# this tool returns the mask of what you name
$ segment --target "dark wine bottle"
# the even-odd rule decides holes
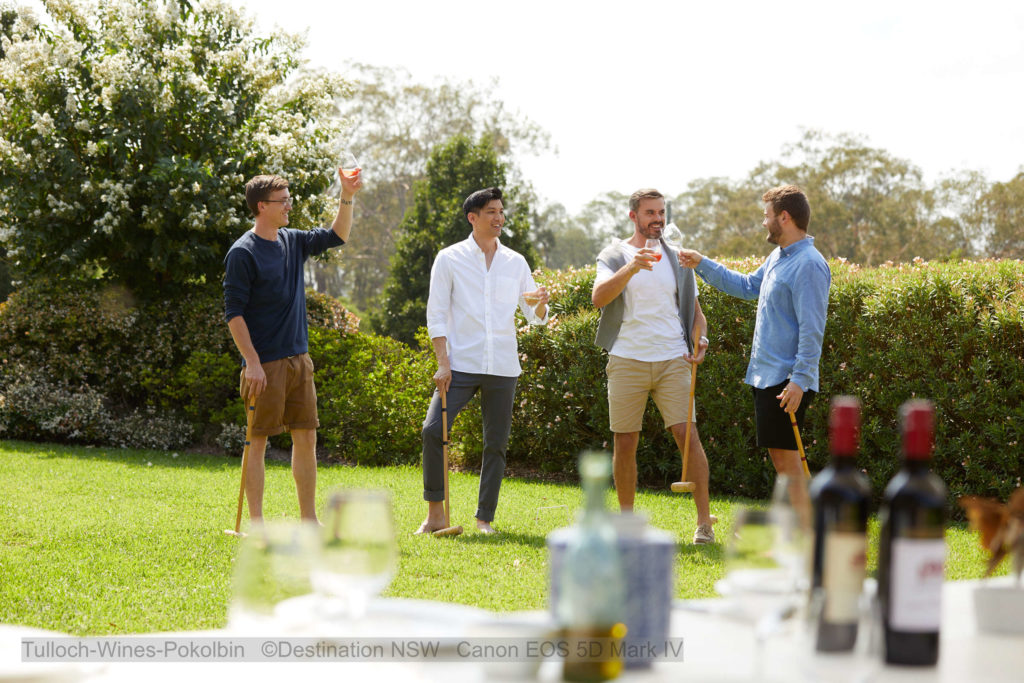
[[[816,638],[816,650],[824,652],[840,652],[852,650],[856,641],[859,605],[866,569],[867,525],[870,507],[870,485],[867,477],[856,466],[860,423],[860,404],[858,398],[838,395],[832,402],[829,425],[832,462],[812,480],[809,490],[814,509],[814,537],[812,589],[821,599]]]
[[[941,615],[941,600],[945,558],[946,489],[941,479],[928,469],[934,442],[934,408],[929,401],[913,400],[901,406],[904,457],[903,465],[885,489],[880,516],[879,587],[884,637],[885,661],[891,664],[923,666],[935,665],[938,659]]]

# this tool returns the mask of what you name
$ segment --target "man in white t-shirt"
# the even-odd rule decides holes
[[[610,427],[614,435],[613,475],[621,511],[632,511],[637,478],[636,454],[647,397],[651,393],[682,454],[688,426],[691,430],[688,478],[696,484],[693,494],[698,516],[693,542],[699,544],[714,542],[713,522],[718,521],[709,513],[708,464],[694,422],[687,423],[692,363],[702,363],[708,345],[707,324],[697,299],[696,280],[691,270],[681,267],[677,254],[660,239],[667,219],[664,196],[655,189],[641,189],[631,195],[629,216],[634,224],[634,234],[628,240],[617,240],[600,252],[592,298],[601,315],[596,342],[610,353],[607,368]],[[657,247],[646,248],[647,240],[658,240]]]

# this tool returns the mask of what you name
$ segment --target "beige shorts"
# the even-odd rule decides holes
[[[319,426],[315,388],[313,380],[313,364],[309,355],[305,353],[261,364],[268,380],[266,387],[257,399],[253,419],[252,436],[271,436],[287,431],[306,429],[315,429]],[[243,367],[241,374],[239,391],[243,401],[247,399],[248,385]]]
[[[615,433],[629,433],[641,431],[648,394],[652,395],[667,428],[687,421],[691,373],[689,363],[680,358],[656,362],[646,362],[610,355],[607,366],[609,413],[611,431]],[[695,409],[691,421],[696,423]]]

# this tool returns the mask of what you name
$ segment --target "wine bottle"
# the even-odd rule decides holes
[[[924,666],[936,664],[939,653],[939,634],[941,618],[941,601],[945,556],[946,488],[940,478],[928,469],[934,442],[934,408],[929,401],[913,400],[901,406],[904,458],[902,467],[886,487],[880,515],[879,586],[884,638],[885,662],[893,664]]]
[[[867,477],[856,466],[860,423],[860,403],[854,396],[837,396],[832,402],[829,425],[832,462],[812,480],[809,490],[814,510],[814,541],[812,575],[812,587],[822,598],[815,643],[816,650],[824,652],[840,652],[852,650],[856,641],[859,612],[859,601],[865,575],[867,542],[867,525],[870,507],[870,485]]]
[[[568,541],[562,567],[556,613],[566,643],[566,654],[563,667],[563,679],[569,681],[602,681],[616,678],[623,670],[622,639],[625,634],[625,578],[615,528],[604,506],[604,495],[611,473],[611,459],[605,453],[587,452],[580,457],[579,467],[585,498],[585,504],[574,533]]]

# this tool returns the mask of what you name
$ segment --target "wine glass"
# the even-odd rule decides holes
[[[732,601],[726,614],[753,625],[755,640],[754,678],[760,678],[764,640],[780,630],[784,621],[796,612],[799,593],[799,580],[786,553],[779,551],[781,539],[785,537],[782,520],[776,511],[739,506],[726,547],[726,577],[716,584],[716,590]]]
[[[684,238],[680,229],[673,223],[667,223],[662,232],[662,240],[675,251],[681,249],[684,243]]]
[[[337,164],[330,170],[329,175],[332,180],[331,184],[328,189],[328,195],[333,196],[340,194],[341,186],[340,179],[338,175],[340,168],[345,177],[352,178],[356,176],[360,170],[359,162],[351,152],[346,151],[341,154]]]
[[[393,576],[397,559],[397,550],[390,498],[385,490],[340,489],[330,493],[323,517],[322,544],[312,572],[313,589],[324,598],[325,616],[358,620],[365,615],[369,601],[386,587]]]
[[[283,615],[277,608],[283,601],[311,593],[310,574],[319,543],[318,532],[314,524],[287,520],[253,524],[248,535],[242,539],[236,561],[233,585],[233,597],[228,622],[232,629],[255,635],[266,635],[273,632],[290,631],[302,626],[301,617],[294,612]]]
[[[653,251],[652,257],[653,257],[655,261],[660,261],[662,256],[661,242],[657,239],[647,239],[645,243],[645,248]]]

